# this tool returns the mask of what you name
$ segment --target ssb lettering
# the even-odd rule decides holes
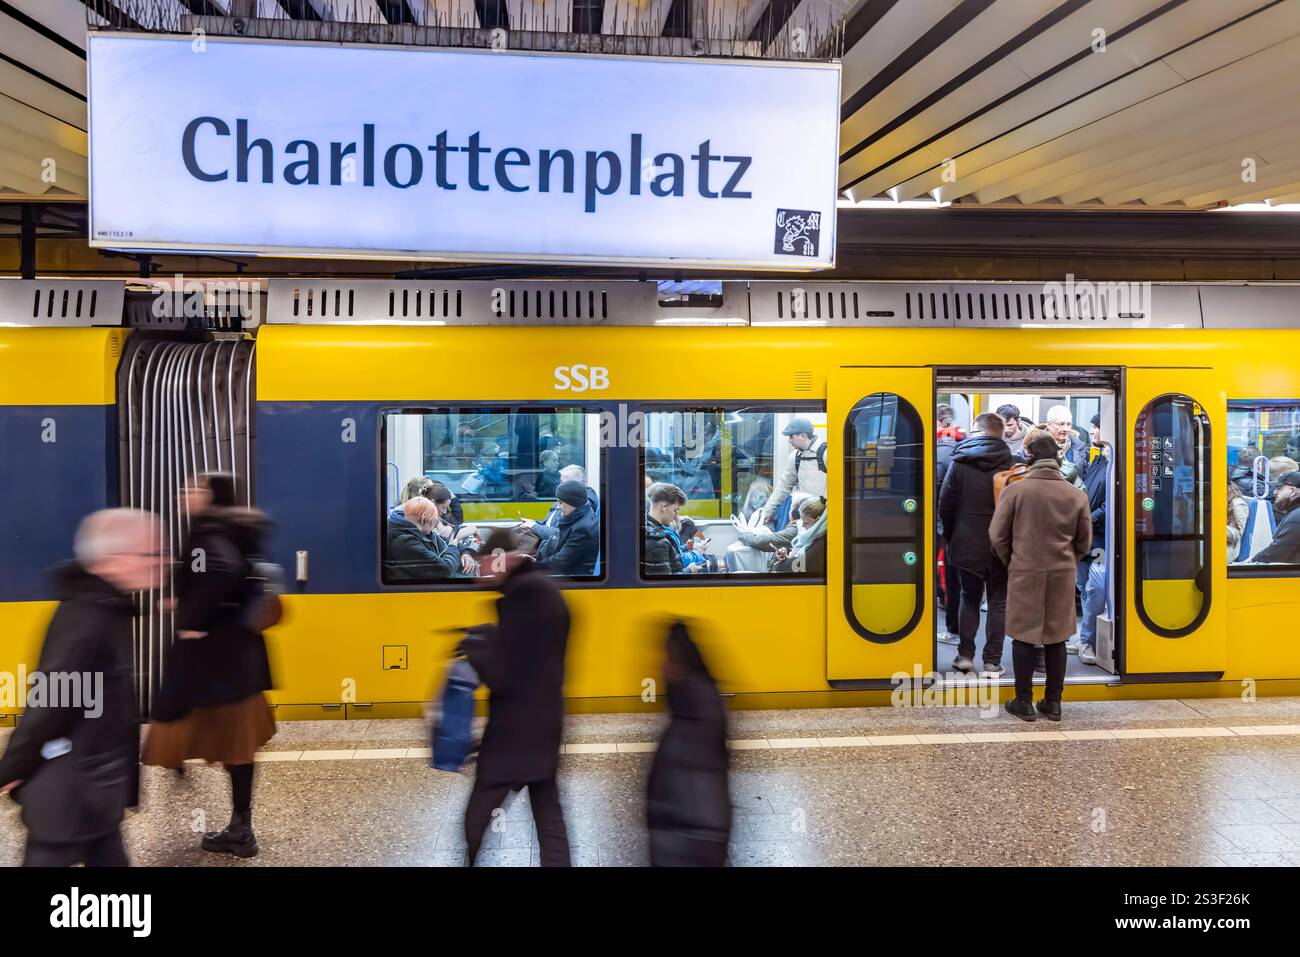
[[[556,382],[553,388],[557,391],[570,391],[574,392],[601,391],[609,388],[608,368],[583,364],[573,364],[575,365],[555,367],[554,374]]]

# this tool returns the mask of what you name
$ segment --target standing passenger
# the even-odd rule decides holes
[[[138,803],[139,714],[134,688],[132,638],[133,603],[130,592],[156,589],[161,578],[158,525],[151,514],[126,508],[95,512],[81,521],[74,543],[76,559],[60,570],[61,600],[48,627],[37,668],[49,687],[70,687],[74,674],[82,688],[93,688],[92,675],[103,675],[95,700],[30,702],[0,761],[0,793],[11,792],[22,808],[22,820],[28,831],[23,866],[130,866],[120,830],[124,810]]]
[[[992,675],[1001,675],[1007,589],[1007,569],[990,548],[989,527],[994,510],[993,474],[1011,467],[1012,456],[1002,437],[1003,421],[995,412],[977,415],[971,436],[958,444],[940,493],[938,509],[945,541],[945,572],[955,568],[960,580],[959,645],[953,668],[966,673],[974,668],[975,642],[980,623],[981,598],[987,589],[988,617],[986,621],[982,671]]]
[[[560,590],[530,557],[512,549],[511,536],[504,528],[491,533],[484,547],[484,564],[501,596],[497,601],[498,623],[465,640],[462,646],[469,661],[489,689],[487,726],[480,746],[476,775],[465,813],[465,832],[469,863],[472,867],[493,813],[510,793],[527,787],[536,828],[542,866],[570,866],[570,852],[556,778],[563,730],[563,696],[564,664],[570,617]]]
[[[807,418],[797,417],[791,420],[783,431],[793,449],[785,469],[778,478],[771,494],[763,506],[763,523],[770,525],[774,520],[778,509],[795,489],[817,498],[824,498],[826,494],[827,466],[827,442],[817,438],[812,423]]]
[[[235,480],[227,473],[200,474],[180,495],[191,522],[176,572],[175,642],[146,742],[145,763],[175,769],[191,757],[224,765],[231,779],[232,817],[224,831],[204,833],[202,849],[250,858],[259,852],[251,821],[255,751],[275,734],[275,723],[264,692],[273,687],[263,634],[249,621],[254,595],[249,582],[252,562],[260,555],[267,522],[264,514],[256,509],[235,507]]]
[[[1003,489],[989,531],[993,549],[1009,570],[1006,630],[1013,640],[1013,662],[1016,696],[1005,704],[1010,713],[1029,722],[1036,718],[1031,689],[1036,648],[1044,649],[1046,688],[1044,699],[1038,703],[1038,712],[1059,722],[1066,665],[1065,640],[1074,633],[1076,624],[1074,594],[1078,562],[1090,549],[1092,525],[1087,497],[1063,479],[1059,466],[1057,441],[1048,434],[1028,437],[1025,448],[1032,462],[1024,479]]]
[[[671,628],[666,646],[664,673],[670,718],[655,752],[647,784],[647,818],[651,866],[725,866],[731,824],[731,802],[728,783],[727,713],[715,682],[684,624],[677,621]]]
[[[1092,665],[1097,663],[1096,650],[1097,619],[1105,607],[1108,589],[1107,550],[1106,546],[1107,504],[1110,474],[1110,445],[1101,439],[1100,415],[1092,418],[1092,442],[1101,452],[1090,462],[1084,477],[1092,524],[1092,542],[1088,558],[1083,563],[1084,572],[1082,602],[1083,615],[1078,652],[1080,663]]]
[[[1089,457],[1087,447],[1074,431],[1071,411],[1064,405],[1057,405],[1050,408],[1047,414],[1046,428],[1058,445],[1062,465],[1071,464],[1077,472],[1072,477],[1064,468],[1066,480],[1073,481],[1074,477],[1081,477],[1087,467]]]
[[[1012,455],[1018,458],[1023,456],[1023,446],[1028,429],[1021,415],[1021,411],[1016,405],[1008,403],[998,407],[996,412],[1003,420],[1005,426],[1003,436]]]

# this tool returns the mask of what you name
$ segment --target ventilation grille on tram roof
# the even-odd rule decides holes
[[[121,326],[124,288],[122,281],[106,280],[38,280],[0,279],[0,325],[53,327]]]
[[[813,387],[813,376],[811,371],[794,371],[794,391],[798,393],[804,393],[811,392]]]
[[[1092,283],[1070,279],[1064,282],[995,284],[975,283],[952,285],[921,283],[859,282],[752,282],[750,289],[751,325],[810,325],[884,327],[1025,327],[1048,326],[1136,328],[1151,327],[1196,328],[1201,326],[1197,287],[1188,286],[1160,286],[1149,283]]]
[[[639,325],[746,321],[744,283],[724,283],[723,305],[697,304],[665,310],[659,307],[655,282],[617,281],[602,283],[550,281],[508,281],[470,280],[454,282],[361,280],[348,281],[271,279],[267,321],[294,324],[564,325]]]

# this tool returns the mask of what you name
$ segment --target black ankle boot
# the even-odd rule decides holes
[[[201,843],[202,850],[219,853],[228,853],[241,858],[250,858],[258,854],[258,846],[251,825],[251,815],[247,813],[235,812],[227,828],[222,831],[205,833]]]
[[[1005,704],[1005,710],[1009,713],[1027,722],[1032,722],[1036,720],[1035,710],[1029,698],[1014,697],[1008,700]]]
[[[1059,700],[1054,701],[1044,698],[1037,703],[1036,707],[1039,713],[1050,720],[1060,722],[1062,718],[1061,704]]]

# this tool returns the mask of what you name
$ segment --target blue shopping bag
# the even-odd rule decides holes
[[[431,766],[437,769],[456,772],[461,770],[472,747],[472,731],[474,712],[474,694],[480,683],[477,673],[465,658],[458,658],[452,663],[440,703],[433,719]]]

